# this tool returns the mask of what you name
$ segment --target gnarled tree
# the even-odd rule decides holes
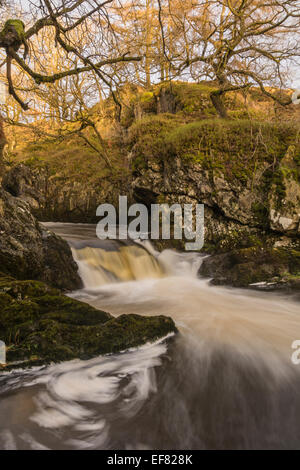
[[[84,73],[92,72],[103,85],[109,90],[121,113],[121,104],[115,91],[114,72],[118,64],[137,62],[142,58],[138,56],[132,56],[129,50],[125,50],[120,40],[115,34],[111,24],[109,7],[114,0],[71,0],[64,2],[57,0],[40,0],[36,6],[31,12],[31,17],[37,19],[27,29],[21,19],[10,19],[6,21],[0,33],[0,47],[5,53],[5,59],[0,65],[6,68],[6,74],[9,92],[25,111],[29,108],[29,104],[15,88],[12,76],[12,67],[18,66],[33,82],[35,86],[51,83]],[[58,48],[65,53],[68,59],[66,68],[55,71],[48,70],[46,64],[42,68],[42,72],[38,66],[42,60],[43,50],[43,33],[50,28],[54,31],[52,48]],[[91,35],[93,39],[82,44],[76,41],[76,31],[84,32],[88,39]],[[36,35],[40,47],[31,47],[31,41]]]
[[[186,0],[157,0],[161,12],[168,10],[173,22],[181,32],[177,37],[176,54],[172,54],[169,38],[167,25],[161,20],[161,30],[165,47],[165,55],[173,64],[178,77],[187,72],[194,78],[214,80],[216,86],[211,95],[212,102],[220,117],[228,117],[223,99],[227,92],[248,88],[254,85],[259,87],[263,93],[282,105],[290,104],[290,99],[284,99],[277,93],[273,93],[270,87],[274,86],[281,88],[285,87],[287,75],[287,66],[297,65],[300,54],[299,46],[300,24],[300,2],[296,0],[194,0],[192,10],[185,9]]]

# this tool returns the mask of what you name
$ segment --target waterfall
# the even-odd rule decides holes
[[[292,449],[300,447],[300,367],[292,362],[293,342],[300,337],[299,302],[284,295],[215,286],[196,276],[203,257],[196,253],[181,253],[167,249],[160,253],[147,241],[142,242],[101,240],[95,239],[93,227],[73,224],[53,224],[56,231],[65,236],[71,245],[85,288],[68,294],[116,316],[122,314],[165,315],[173,318],[180,332],[169,344],[162,341],[124,352],[83,361],[77,360],[32,370],[20,371],[0,377],[1,398],[0,403],[0,447],[8,448],[115,449]]]
[[[101,247],[90,246],[86,246],[78,248],[72,247],[73,256],[79,267],[79,273],[83,281],[85,287],[91,288],[100,286],[108,283],[155,278],[159,278],[164,276],[165,272],[163,265],[151,254],[143,248],[137,245],[121,245],[121,244],[112,249],[105,249]]]

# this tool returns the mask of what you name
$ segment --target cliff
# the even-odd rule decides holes
[[[17,149],[12,163],[23,163],[8,172],[3,183],[7,191],[28,201],[35,215],[42,220],[82,222],[95,222],[96,207],[103,202],[117,203],[119,194],[127,195],[130,201],[142,202],[148,205],[155,202],[168,202],[203,203],[205,207],[205,252],[219,254],[260,246],[264,250],[280,247],[299,253],[300,217],[300,108],[294,104],[283,109],[266,98],[255,88],[247,94],[229,93],[227,99],[229,119],[223,120],[217,117],[209,98],[213,83],[191,84],[176,82],[146,90],[132,88],[124,90],[123,99],[126,104],[119,124],[112,119],[112,99],[90,110],[90,114],[102,134],[112,166],[109,170],[95,153],[74,137],[56,141],[47,139],[29,143],[24,148]],[[298,276],[298,265],[292,270],[287,266],[276,272],[263,269],[261,274],[235,282],[223,275],[218,280],[237,285],[245,285],[266,280],[280,281],[286,276]],[[212,269],[203,268],[203,273],[212,276]]]

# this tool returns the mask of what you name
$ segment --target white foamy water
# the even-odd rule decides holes
[[[152,344],[147,344],[137,349],[133,349],[123,353],[105,356],[86,361],[75,360],[43,368],[37,368],[30,371],[18,371],[2,375],[0,379],[4,394],[8,392],[21,393],[27,407],[19,403],[18,410],[11,409],[9,404],[3,408],[0,403],[1,416],[18,414],[18,422],[16,428],[22,429],[24,424],[34,431],[39,428],[39,436],[35,437],[29,433],[21,434],[15,430],[14,436],[9,427],[11,423],[1,423],[0,442],[5,449],[24,448],[48,448],[49,443],[43,443],[43,439],[48,440],[47,433],[57,430],[65,436],[63,443],[59,443],[60,448],[80,448],[85,449],[109,446],[110,414],[109,407],[113,410],[117,407],[119,418],[125,420],[129,417],[136,414],[151,394],[156,393],[157,389],[154,367],[161,366],[161,356],[167,352],[166,340],[162,339]],[[107,408],[105,413],[100,410],[103,404]],[[14,406],[19,401],[13,398]],[[32,395],[31,390],[36,390]]]
[[[169,343],[162,341],[120,354],[96,358],[90,361],[74,361],[42,369],[11,374],[1,377],[3,394],[0,403],[0,412],[5,418],[0,426],[0,447],[33,448],[125,448],[129,449],[198,448],[295,448],[300,446],[300,367],[291,364],[292,341],[300,338],[300,310],[298,302],[273,294],[210,286],[207,280],[197,278],[197,273],[203,258],[195,253],[177,253],[169,249],[159,253],[147,242],[141,247],[132,244],[116,246],[108,242],[107,247],[84,239],[84,227],[57,225],[72,241],[72,247],[85,287],[71,295],[113,314],[136,313],[144,315],[171,315],[181,333]]]
[[[73,256],[77,263],[79,268],[79,273],[85,285],[91,287],[97,287],[115,282],[121,282],[131,280],[139,280],[149,278],[157,278],[162,277],[164,273],[157,261],[155,257],[149,255],[145,249],[135,245],[129,246],[120,246],[117,251],[107,251],[103,248],[87,246],[79,249],[72,248]]]
[[[219,348],[226,345],[234,349],[240,356],[242,360],[248,359],[262,362],[278,376],[293,373],[295,368],[291,363],[291,345],[295,338],[295,332],[300,330],[300,312],[299,303],[265,293],[261,293],[211,286],[207,280],[199,279],[196,274],[203,259],[198,253],[178,253],[172,250],[165,250],[160,254],[147,241],[146,250],[133,246],[121,247],[118,252],[88,247],[73,251],[79,264],[81,276],[84,282],[84,289],[73,294],[76,298],[87,301],[92,305],[116,315],[127,313],[133,313],[145,315],[154,315],[158,313],[172,317],[185,335],[193,338],[202,349],[202,354],[209,354],[213,348]],[[113,279],[109,277],[113,273]]]

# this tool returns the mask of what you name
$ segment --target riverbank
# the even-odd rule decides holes
[[[263,292],[209,285],[207,280],[196,276],[203,258],[198,253],[181,253],[168,250],[155,254],[156,261],[164,272],[162,276],[153,268],[150,276],[148,260],[138,251],[129,249],[128,253],[113,248],[108,240],[109,249],[103,254],[103,246],[92,244],[90,226],[51,224],[53,229],[76,241],[76,255],[81,257],[80,273],[84,273],[84,287],[72,293],[72,299],[63,300],[63,304],[76,299],[81,301],[76,308],[86,312],[91,304],[99,312],[110,312],[116,319],[134,315],[149,323],[159,315],[171,318],[180,332],[169,341],[157,341],[119,353],[100,356],[88,360],[84,358],[0,375],[0,412],[2,419],[0,425],[0,448],[33,449],[223,449],[290,449],[300,447],[300,435],[299,366],[291,361],[296,352],[291,346],[300,332],[299,313],[299,302],[282,293]],[[69,320],[85,317],[74,313]],[[124,269],[130,259],[131,270]],[[114,276],[109,277],[109,267]]]
[[[203,203],[205,211],[205,240],[204,253],[222,256],[222,272],[213,269],[213,260],[206,261],[207,270],[201,274],[214,277],[216,283],[243,287],[264,282],[277,286],[297,286],[300,278],[298,258],[300,250],[300,174],[299,107],[294,105],[282,108],[253,88],[246,96],[238,92],[229,93],[226,104],[229,110],[229,119],[219,119],[215,114],[209,96],[212,83],[195,84],[176,82],[153,87],[150,91],[132,88],[124,90],[123,97],[126,104],[120,122],[116,122],[108,112],[114,106],[111,99],[90,109],[89,114],[102,136],[107,155],[111,160],[112,167],[108,169],[92,148],[85,145],[76,135],[54,139],[47,138],[36,141],[27,130],[27,139],[24,145],[16,148],[3,183],[6,190],[28,202],[38,219],[65,222],[97,223],[96,208],[102,202],[110,203],[117,207],[119,195],[126,195],[130,204],[136,202],[149,206],[154,203]],[[182,249],[183,244],[175,240],[169,243],[157,242],[158,247]],[[237,274],[233,276],[229,270],[238,264]],[[247,258],[252,256],[257,260],[250,265]]]
[[[114,353],[154,341],[177,331],[174,323],[170,318],[159,316],[149,318],[136,315],[122,315],[116,318],[109,314],[78,301],[65,296],[58,290],[37,281],[19,281],[0,273],[0,337],[5,342],[7,349],[7,370],[14,368],[34,366],[73,359],[85,359],[109,353]]]

